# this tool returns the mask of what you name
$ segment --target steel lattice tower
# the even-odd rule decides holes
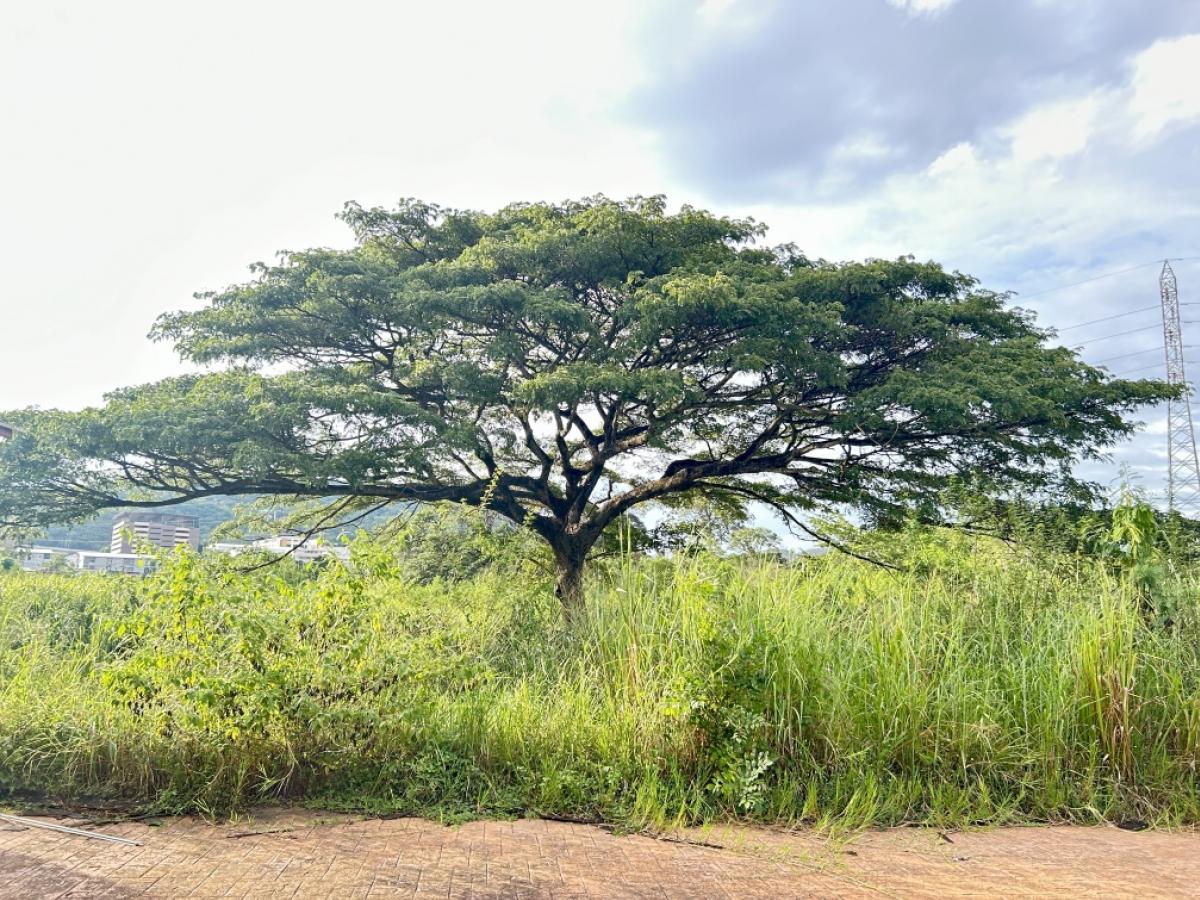
[[[1200,517],[1200,459],[1197,454],[1190,403],[1190,394],[1185,375],[1181,318],[1176,277],[1168,261],[1164,261],[1160,277],[1160,288],[1167,378],[1168,384],[1185,386],[1185,391],[1179,398],[1168,400],[1168,503],[1171,510],[1192,518]]]

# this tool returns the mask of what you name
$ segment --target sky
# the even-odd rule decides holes
[[[1162,258],[1174,257],[1182,301],[1200,300],[1200,3],[1195,0],[789,0],[648,0],[467,2],[214,0],[188,6],[131,0],[10,3],[0,24],[0,215],[4,286],[0,299],[0,407],[78,407],[99,402],[106,391],[180,371],[171,349],[144,337],[159,312],[197,305],[192,294],[244,281],[248,265],[286,249],[347,245],[350,235],[333,217],[346,201],[386,205],[408,195],[450,206],[484,209],[515,201],[648,193],[768,223],[772,242],[794,242],[810,256],[841,260],[913,254],[977,276],[987,288],[1007,291],[1089,359],[1135,375],[1162,375],[1154,308],[1081,328],[1076,324],[1154,306]],[[1107,481],[1125,464],[1149,493],[1162,492],[1166,451],[1164,411],[1147,410],[1145,431],[1086,474]],[[1199,309],[1191,360],[1200,372]]]

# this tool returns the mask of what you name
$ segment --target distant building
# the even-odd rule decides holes
[[[278,555],[287,554],[301,564],[331,557],[345,560],[349,558],[349,552],[346,547],[338,545],[330,545],[312,538],[306,538],[302,536],[276,536],[253,541],[253,546],[258,549],[263,549]]]
[[[126,511],[117,515],[113,525],[110,550],[114,554],[134,554],[148,546],[167,549],[187,547],[193,550],[199,550],[199,518],[191,516],[139,511]]]
[[[0,440],[8,440],[12,438],[14,433],[13,427],[3,423],[0,423]]]
[[[252,549],[252,545],[248,543],[234,542],[214,542],[205,544],[205,550],[218,553],[235,556]]]
[[[77,555],[77,566],[81,571],[96,572],[112,572],[137,575],[144,575],[153,570],[156,560],[152,557],[126,553],[111,553],[80,551]]]
[[[349,549],[343,546],[326,544],[310,537],[298,536],[274,536],[247,543],[216,543],[207,546],[209,550],[236,556],[249,551],[265,551],[277,556],[285,555],[301,564],[332,557],[345,561],[349,559]]]
[[[17,550],[16,555],[20,566],[27,571],[44,571],[64,568],[88,572],[117,573],[137,575],[145,575],[152,571],[157,561],[152,557],[143,555],[86,551],[60,548],[32,547]]]
[[[78,551],[59,548],[31,547],[29,548],[19,548],[16,552],[17,559],[22,568],[28,571],[42,571],[51,567],[59,560],[58,566],[64,564],[72,568],[78,568]]]

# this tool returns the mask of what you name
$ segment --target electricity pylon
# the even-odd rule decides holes
[[[1197,454],[1190,403],[1190,391],[1186,381],[1183,350],[1182,328],[1176,276],[1168,261],[1164,261],[1160,277],[1160,286],[1167,378],[1168,384],[1185,386],[1180,398],[1168,400],[1168,504],[1170,509],[1190,518],[1200,517],[1200,459]]]

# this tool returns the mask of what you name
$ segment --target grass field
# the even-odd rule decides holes
[[[727,817],[840,825],[1135,819],[1165,824],[1200,821],[1200,629],[1193,572],[1171,568],[1155,589],[1174,598],[1170,623],[1148,613],[1145,592],[1101,562],[1028,552],[991,540],[922,532],[891,540],[906,569],[895,573],[837,553],[793,563],[697,556],[673,560],[627,558],[594,575],[586,623],[563,624],[547,578],[531,567],[487,568],[466,581],[415,583],[386,547],[359,542],[351,565],[312,573],[284,567],[241,575],[219,561],[183,556],[147,580],[0,573],[0,792],[21,798],[122,800],[148,809],[222,812],[270,798],[447,817],[541,814],[654,826]]]

